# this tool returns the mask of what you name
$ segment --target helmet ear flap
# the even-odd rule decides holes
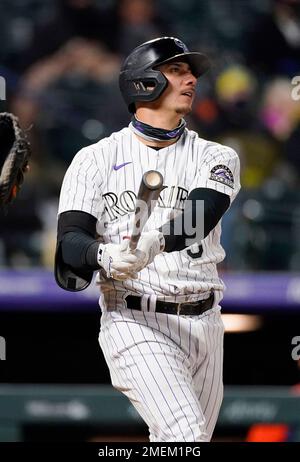
[[[165,76],[158,70],[154,70],[150,68],[139,72],[138,70],[134,71],[125,71],[121,72],[119,81],[120,89],[130,112],[135,113],[135,102],[152,101],[156,100],[160,96],[167,86],[168,82]]]
[[[133,81],[133,84],[137,92],[142,92],[145,94],[149,92],[151,95],[151,93],[154,89],[156,85],[156,84],[154,80],[150,80],[142,79],[144,80],[139,80]]]
[[[151,81],[145,81],[139,80],[133,82],[133,85],[138,92],[143,92],[145,96],[146,94],[150,97],[152,92],[154,91],[156,84],[153,80]],[[135,103],[133,103],[128,105],[129,113],[130,111],[133,115],[136,111],[136,107]]]

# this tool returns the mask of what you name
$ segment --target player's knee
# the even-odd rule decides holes
[[[205,427],[199,423],[195,423],[194,425],[191,425],[185,429],[185,431],[181,434],[179,433],[176,441],[185,442],[201,442],[199,441],[205,442],[210,440],[210,439],[206,431]]]
[[[158,431],[152,433],[151,437],[152,441],[161,442],[189,442],[210,441],[211,436],[207,433],[204,419],[200,417],[194,416],[192,418],[188,418],[188,416],[183,416],[180,418],[174,419],[172,423],[170,421],[169,425],[164,424],[159,427]]]

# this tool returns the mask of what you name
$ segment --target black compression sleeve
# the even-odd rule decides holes
[[[97,253],[99,242],[95,239],[96,235],[96,218],[91,215],[84,212],[76,211],[63,212],[59,217],[58,226],[58,238],[60,242],[63,260],[68,265],[75,269],[86,269],[95,270],[100,268],[97,262]]]
[[[183,213],[162,226],[159,230],[164,234],[165,240],[165,251],[168,252],[182,250],[192,243],[197,241],[196,237],[197,233],[191,236],[191,235],[186,234],[186,230],[191,229],[190,223],[195,228],[197,222],[196,215],[201,213],[202,201],[204,206],[203,214],[204,226],[202,239],[206,237],[209,233],[216,225],[228,208],[230,204],[230,199],[228,195],[216,191],[212,189],[204,188],[197,188],[192,190],[187,199]],[[189,245],[185,244],[188,239]]]
[[[65,263],[69,265],[73,268],[84,269],[88,269],[95,270],[100,268],[97,262],[97,254],[99,243],[92,238],[81,230],[79,228],[78,231],[68,232],[64,237],[62,243],[62,256]]]

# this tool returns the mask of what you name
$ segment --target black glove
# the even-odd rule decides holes
[[[28,168],[28,161],[30,154],[30,145],[27,139],[26,135],[20,127],[19,122],[17,117],[10,113],[4,112],[0,114],[0,207],[6,208],[17,195],[24,180],[24,175]]]

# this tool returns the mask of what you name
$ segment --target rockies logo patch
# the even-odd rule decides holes
[[[213,167],[210,173],[210,179],[219,182],[228,186],[232,188],[233,190],[234,186],[234,179],[233,175],[231,171],[227,166],[223,165],[218,165],[214,167]]]

